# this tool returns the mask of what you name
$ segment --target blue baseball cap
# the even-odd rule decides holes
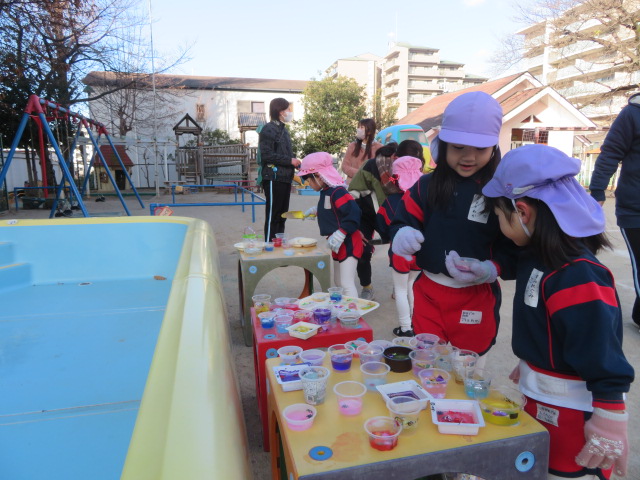
[[[581,164],[580,160],[570,157],[558,149],[540,144],[523,146],[507,152],[499,164],[492,179],[484,186],[482,193],[488,197],[505,197],[511,199],[526,197],[534,198],[544,202],[550,208],[560,227],[567,234],[574,237],[586,237],[605,232],[605,219],[603,209],[586,191],[574,177],[580,172]]]

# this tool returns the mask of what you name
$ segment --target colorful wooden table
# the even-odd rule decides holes
[[[498,426],[487,423],[476,436],[450,435],[440,434],[431,420],[431,413],[428,407],[420,413],[418,429],[412,434],[401,434],[397,447],[390,451],[378,451],[371,447],[363,425],[367,418],[380,415],[389,415],[380,393],[367,391],[362,413],[353,417],[340,415],[332,385],[345,380],[362,381],[357,359],[347,373],[331,371],[325,404],[317,406],[317,416],[312,427],[304,431],[292,431],[286,426],[281,412],[288,405],[305,402],[302,391],[284,392],[276,381],[271,367],[279,363],[276,358],[266,361],[268,388],[268,416],[272,466],[272,478],[334,480],[373,478],[415,478],[447,472],[470,473],[490,480],[547,480],[549,434],[538,422],[525,413],[521,414],[519,424],[514,426]],[[465,398],[463,387],[454,383],[448,386],[447,398]],[[412,372],[402,374],[390,372],[388,383],[414,378]],[[331,369],[330,361],[326,360],[325,366]]]

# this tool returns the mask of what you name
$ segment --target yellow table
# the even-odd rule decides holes
[[[547,431],[529,415],[523,412],[519,425],[507,427],[488,424],[475,436],[449,435],[440,434],[432,422],[430,408],[421,411],[417,431],[409,435],[401,434],[397,448],[386,452],[377,451],[370,446],[363,424],[366,419],[378,415],[389,415],[380,393],[367,391],[362,414],[353,417],[343,416],[338,411],[333,385],[341,381],[350,380],[362,381],[359,360],[355,360],[349,373],[339,373],[332,370],[325,403],[316,407],[318,414],[311,429],[299,432],[290,431],[280,413],[288,405],[304,402],[302,391],[284,392],[275,379],[272,367],[279,364],[279,359],[267,359],[269,429],[273,478],[334,480],[339,479],[388,478],[411,479],[447,472],[469,473],[491,480],[547,480],[549,439]],[[315,447],[330,447],[332,454],[327,460],[313,460],[309,452]],[[466,398],[462,386],[454,383],[448,386],[447,398]],[[389,373],[388,383],[416,378],[411,372],[401,374]],[[325,366],[331,370],[330,361],[326,360]],[[286,476],[280,471],[286,469]],[[326,454],[327,448],[320,450]]]
[[[259,255],[248,255],[243,252],[239,252],[240,257],[238,263],[238,280],[240,312],[240,319],[246,346],[251,346],[253,336],[250,309],[252,305],[252,297],[259,282],[264,276],[275,268],[293,266],[303,268],[305,277],[303,289],[298,298],[303,298],[313,293],[313,276],[317,278],[324,292],[330,287],[330,273],[331,257],[329,253],[316,247],[307,248],[294,248],[294,255],[288,256],[284,254],[284,248],[276,248],[270,252],[263,252]]]

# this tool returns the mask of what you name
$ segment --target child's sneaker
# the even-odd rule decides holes
[[[393,329],[393,334],[398,337],[413,337],[414,333],[413,329],[409,329],[408,331],[402,331],[402,327],[397,327]]]
[[[360,296],[361,299],[372,301],[375,299],[375,294],[374,290],[372,286],[368,286],[370,287],[363,287]]]

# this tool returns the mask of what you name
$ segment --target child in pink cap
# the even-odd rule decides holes
[[[305,212],[305,216],[316,215],[321,235],[327,236],[329,248],[331,249],[334,267],[334,284],[343,287],[345,296],[357,297],[358,293],[355,284],[356,271],[358,260],[362,255],[364,247],[362,236],[359,230],[361,211],[354,199],[348,192],[341,176],[333,165],[333,158],[327,152],[317,152],[306,156],[302,161],[298,175],[315,190],[321,192],[317,207],[312,207]]]
[[[410,260],[413,255],[422,272],[414,284],[414,306],[412,322],[415,333],[431,333],[461,349],[466,349],[484,355],[496,341],[502,292],[496,278],[503,264],[509,260],[504,257],[517,248],[500,231],[497,216],[486,206],[482,188],[491,178],[500,160],[499,139],[503,114],[499,102],[484,92],[470,92],[458,96],[446,106],[438,139],[437,167],[431,173],[424,175],[405,193],[394,217],[391,227],[393,252]],[[446,253],[455,249],[462,257],[472,257],[481,260],[479,271],[462,279],[452,276],[445,266]]]
[[[416,263],[414,255],[409,260],[393,253],[391,245],[389,249],[390,266],[392,270],[392,275],[399,326],[393,329],[394,336],[409,337],[414,336],[411,319],[414,301],[413,294],[413,284],[421,270]],[[389,241],[389,228],[404,192],[414,185],[421,176],[423,163],[420,159],[410,156],[403,156],[395,160],[391,167],[391,180],[400,191],[387,196],[376,215],[377,227],[383,241]]]
[[[575,179],[581,168],[580,161],[546,145],[527,145],[508,152],[483,191],[495,208],[503,233],[523,248],[517,257],[516,286],[513,307],[512,348],[520,363],[511,376],[527,399],[525,410],[548,429],[550,436],[549,478],[608,479],[613,466],[617,476],[625,476],[629,449],[624,396],[634,378],[634,372],[622,350],[622,315],[613,275],[594,255],[603,247],[611,247],[605,235],[605,217],[600,206]],[[450,267],[455,271],[456,255],[452,252],[454,264]]]

